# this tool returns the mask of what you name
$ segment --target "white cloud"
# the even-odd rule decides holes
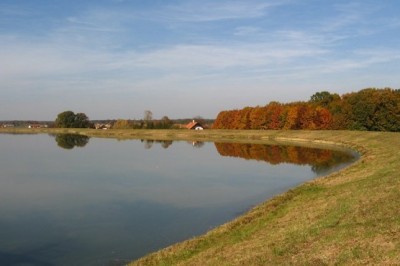
[[[249,26],[240,26],[242,27],[237,27],[235,30],[234,35],[240,36],[257,35],[261,33],[262,31],[263,30],[259,27]]]
[[[250,68],[275,64],[279,64],[291,61],[303,57],[316,56],[324,53],[324,50],[313,47],[299,47],[293,46],[283,47],[285,46],[278,47],[272,46],[267,43],[261,43],[257,44],[240,44],[228,46],[226,45],[180,45],[155,51],[140,55],[131,62],[136,66],[166,69],[186,69],[190,68],[199,70],[200,68],[214,70],[222,70],[226,68]]]
[[[255,18],[263,16],[269,8],[277,5],[278,1],[186,1],[179,5],[170,6],[165,10],[167,18],[174,19],[179,21],[200,22],[214,21],[232,19]]]
[[[68,32],[69,31],[82,31],[113,32],[120,32],[121,30],[122,29],[110,27],[109,25],[101,25],[104,24],[96,20],[92,20],[87,18],[83,19],[75,17],[68,17],[67,20],[68,23],[66,27],[59,30],[60,31]]]

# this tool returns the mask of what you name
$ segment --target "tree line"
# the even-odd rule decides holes
[[[149,110],[145,110],[143,119],[136,120],[128,119],[107,120],[107,122],[100,120],[101,124],[111,124],[108,128],[119,129],[163,129],[180,128],[175,125],[178,123],[186,123],[192,119],[185,119],[171,120],[168,116],[164,116],[160,119],[153,119],[153,113]],[[59,128],[95,128],[95,125],[93,121],[90,121],[86,114],[82,113],[75,113],[72,111],[65,111],[58,114],[54,122],[54,127]],[[199,121],[207,121],[200,117],[197,117]]]
[[[112,127],[114,129],[169,129],[173,127],[173,121],[172,121],[166,116],[165,115],[162,119],[158,120],[150,119],[152,120],[137,120],[123,119],[119,119],[115,121]]]
[[[400,131],[400,90],[388,88],[381,89],[373,88],[368,88],[359,91],[345,94],[341,96],[326,91],[318,92],[311,96],[310,100],[306,102],[294,102],[285,104],[277,102],[271,102],[264,106],[248,107],[238,110],[229,110],[220,112],[217,117],[213,125],[214,129],[332,129],[336,130],[340,129],[355,130],[382,131]]]

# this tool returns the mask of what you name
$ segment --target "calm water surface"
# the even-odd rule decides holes
[[[288,146],[276,146],[220,143],[156,142],[133,140],[93,139],[76,138],[72,136],[24,135],[14,135],[0,134],[0,265],[118,265],[174,243],[202,233],[239,215],[255,205],[302,182],[344,167],[356,159],[357,155],[342,151],[334,151]]]

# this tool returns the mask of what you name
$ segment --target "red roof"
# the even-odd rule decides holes
[[[203,127],[201,124],[193,120],[192,122],[188,123],[185,127],[188,129],[192,129],[196,127],[197,126]]]

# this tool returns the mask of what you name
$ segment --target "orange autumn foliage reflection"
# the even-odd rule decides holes
[[[288,163],[302,165],[310,165],[313,171],[321,175],[339,163],[352,161],[355,158],[353,154],[343,151],[331,150],[305,147],[295,146],[271,145],[254,144],[232,143],[215,143],[216,149],[221,156],[225,156],[242,158],[249,160],[265,161],[273,165],[284,163]]]

